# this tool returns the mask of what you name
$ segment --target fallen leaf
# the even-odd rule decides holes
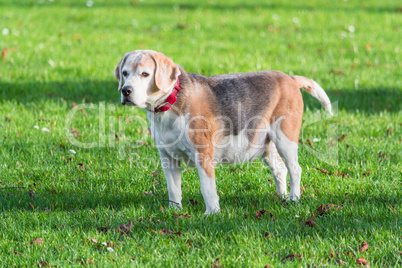
[[[94,244],[98,244],[99,243],[97,239],[93,238],[92,239],[91,237],[90,242]]]
[[[191,218],[191,215],[187,214],[188,213],[177,214],[173,213],[174,218],[182,218],[180,217],[187,218]]]
[[[122,235],[127,234],[133,227],[133,222],[131,221],[127,224],[121,223],[118,228],[117,226],[115,229],[115,231],[120,233]]]
[[[232,172],[238,172],[236,173],[241,172],[242,172],[244,171],[239,169],[233,168],[235,169],[230,169],[230,172],[234,173]]]
[[[369,246],[366,241],[363,241],[362,245],[360,245],[359,253],[360,251],[361,253],[368,249],[369,247]]]
[[[341,70],[337,68],[334,68],[331,72],[332,74],[345,75],[344,71]]]
[[[83,164],[84,163],[78,163],[77,166],[79,168],[82,170],[86,169],[85,168]]]
[[[314,142],[310,141],[312,140],[306,139],[307,142],[312,146],[314,146]]]
[[[30,189],[28,193],[28,195],[34,198],[36,198],[36,196],[34,190]]]
[[[44,244],[44,240],[40,238],[37,238],[33,240],[29,243],[31,244],[35,244],[42,245]]]
[[[329,257],[331,258],[335,257],[334,256],[332,249],[331,249],[329,253]]]
[[[385,159],[388,160],[389,158],[386,154],[380,151],[379,154],[380,157]]]
[[[387,129],[387,135],[390,135],[393,131],[393,129]]]
[[[347,134],[342,134],[342,136],[336,140],[340,141],[346,141],[347,140],[346,135]]]
[[[154,177],[158,176],[160,173],[161,172],[157,170],[153,172],[152,175]]]
[[[349,175],[339,172],[334,172],[336,173],[332,173],[335,175],[345,177],[349,177]]]
[[[190,204],[193,206],[198,205],[198,201],[194,199],[189,199]]]
[[[221,268],[224,266],[221,266],[223,265],[219,266],[220,259],[218,258],[217,258],[211,262],[213,268]]]
[[[296,257],[300,259],[301,257],[301,255],[300,254],[296,254],[290,253],[292,254],[287,255],[284,259],[292,261],[296,258],[294,257]]]
[[[265,239],[273,238],[275,236],[266,232],[264,234]]]
[[[346,264],[346,262],[341,259],[337,259],[339,260],[336,260],[336,262],[338,265],[342,265],[341,266]]]
[[[369,170],[365,172],[361,175],[366,176],[371,173],[371,170]]]
[[[152,191],[147,192],[146,190],[144,193],[144,194],[148,196],[148,195],[151,196],[153,195]]]
[[[267,264],[263,267],[265,268],[269,268],[270,266],[270,264]]]
[[[40,261],[40,265],[38,266],[43,267],[49,266],[47,265],[49,264],[45,261]]]
[[[97,230],[99,232],[104,232],[106,234],[111,230],[107,227],[109,227],[109,221],[107,221],[106,227],[98,227]]]
[[[173,232],[172,230],[168,229],[163,228],[165,229],[161,230],[160,229],[160,233],[161,235],[172,234],[180,236],[182,235],[182,232],[178,231],[180,232]]]
[[[314,168],[317,170],[318,170],[323,173],[329,175],[335,175],[345,177],[349,177],[349,175],[339,172],[337,172],[333,173],[328,171],[324,169],[321,169],[317,167]]]
[[[307,220],[303,223],[302,227],[307,226],[311,227],[311,228],[315,227],[315,223],[314,220],[309,219]]]
[[[262,209],[264,210],[260,210],[256,212],[255,216],[259,221],[261,219],[261,215],[262,216],[266,213],[264,212],[268,212],[268,210]]]
[[[155,234],[158,234],[158,232],[154,230],[147,226],[148,230]]]
[[[324,206],[322,203],[317,209],[317,216],[322,216],[332,208],[336,206],[335,204],[329,204],[324,207]]]
[[[370,265],[368,261],[361,257],[356,260],[356,264],[360,266],[370,267]]]
[[[20,256],[22,256],[22,254],[17,251],[14,251],[14,254]]]

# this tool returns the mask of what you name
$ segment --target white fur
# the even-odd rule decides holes
[[[275,145],[282,159],[285,164],[290,176],[290,199],[297,202],[300,198],[300,188],[301,172],[302,170],[298,163],[298,153],[297,155],[298,145],[294,142],[290,141],[283,133],[280,128],[281,120],[282,122],[283,117],[280,117],[272,126],[268,134],[270,138]],[[281,179],[280,184],[283,183]]]
[[[319,84],[312,80],[312,81],[314,85],[314,89],[310,94],[318,100],[320,101],[320,102],[327,111],[332,115],[334,114],[331,111],[331,103],[328,97],[325,92]]]
[[[216,213],[220,211],[219,200],[219,196],[217,195],[216,184],[215,178],[210,178],[206,173],[199,163],[198,159],[197,162],[197,167],[201,186],[201,190],[204,200],[206,207],[205,215],[210,214]]]

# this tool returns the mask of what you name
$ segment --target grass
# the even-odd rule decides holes
[[[191,1],[93,1],[93,7],[87,7],[85,1],[10,1],[0,0],[0,48],[3,52],[0,62],[0,265],[5,267],[45,265],[68,266],[94,263],[98,266],[266,266],[335,266],[340,260],[353,267],[359,257],[366,259],[372,267],[402,266],[401,125],[402,94],[401,87],[400,34],[402,22],[400,6],[394,1],[258,1],[205,1],[198,3]],[[317,101],[304,93],[305,113],[299,153],[304,193],[299,204],[285,203],[275,197],[275,187],[269,170],[259,161],[243,166],[221,166],[216,170],[222,213],[206,218],[196,169],[183,167],[183,213],[188,213],[192,218],[175,218],[167,203],[167,190],[155,145],[143,125],[145,113],[137,109],[119,106],[119,96],[113,72],[123,54],[134,49],[152,49],[163,52],[188,71],[207,75],[273,69],[309,77],[320,83],[338,108],[334,118],[321,118],[317,111],[322,111]],[[133,221],[133,228],[123,235],[114,230],[119,224]],[[78,110],[70,125],[66,125],[67,115],[75,105],[89,105]],[[72,136],[81,142],[99,144],[93,148],[82,148],[71,143]],[[317,208],[321,205],[337,205],[319,218]],[[347,174],[348,177],[326,174],[315,168]],[[358,252],[363,240],[369,244],[369,250]],[[268,211],[258,220],[254,215],[263,208]],[[315,227],[302,226],[308,219],[314,219]],[[97,231],[98,227],[109,227],[108,233]],[[171,230],[177,234],[162,234],[163,229]],[[101,242],[106,242],[115,250],[111,252]],[[306,140],[321,139],[312,146]],[[37,238],[43,239],[43,244],[30,242]],[[193,207],[190,198],[199,202]],[[141,140],[137,145],[126,145]]]

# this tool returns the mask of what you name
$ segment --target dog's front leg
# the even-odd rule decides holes
[[[217,194],[215,176],[215,166],[211,158],[202,154],[203,153],[197,153],[197,163],[196,165],[198,170],[200,181],[201,186],[201,190],[204,200],[206,206],[206,210],[204,215],[216,213],[220,211],[219,201],[219,197]]]
[[[164,173],[166,177],[168,191],[170,207],[174,207],[179,210],[182,206],[181,202],[182,198],[181,183],[181,166],[179,161],[173,158],[169,155],[163,150],[159,150],[162,166]]]

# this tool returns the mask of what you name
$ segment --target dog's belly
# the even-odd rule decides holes
[[[246,134],[246,130],[242,130],[238,135],[230,135],[225,137],[220,143],[215,146],[214,155],[214,159],[216,163],[220,163],[237,164],[252,161],[261,156],[264,152],[266,147],[267,134],[266,130],[256,135],[254,140],[249,140]]]

